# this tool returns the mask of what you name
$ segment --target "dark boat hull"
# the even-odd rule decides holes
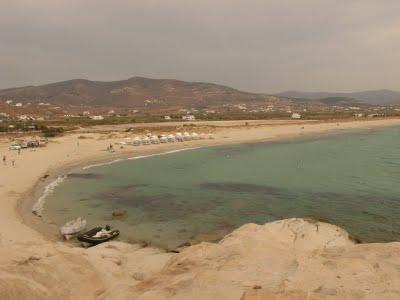
[[[94,237],[95,234],[101,230],[102,230],[102,227],[97,227],[77,236],[77,239],[82,242],[89,243],[95,245],[111,240],[119,236],[120,231],[118,230],[114,230],[112,231],[110,236],[104,237],[97,237],[99,238]]]

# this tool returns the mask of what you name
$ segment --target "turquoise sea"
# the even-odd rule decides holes
[[[79,216],[86,218],[90,226],[109,224],[122,230],[120,239],[134,242],[143,241],[161,247],[172,249],[186,242],[192,242],[216,240],[243,224],[251,222],[258,224],[291,217],[313,217],[341,226],[364,242],[378,242],[400,240],[400,127],[387,128],[346,133],[334,133],[316,136],[310,136],[290,141],[211,147],[133,160],[127,160],[74,172],[65,179],[46,200],[44,215],[59,225]],[[129,214],[123,218],[111,217],[114,210],[126,210]]]

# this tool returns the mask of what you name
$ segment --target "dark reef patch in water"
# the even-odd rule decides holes
[[[146,187],[150,185],[148,184],[131,184],[127,185],[120,186],[118,187],[122,190],[132,190],[142,187]]]
[[[161,222],[179,218],[184,218],[192,216],[195,214],[202,214],[206,213],[211,209],[216,206],[216,204],[208,203],[199,203],[195,205],[189,201],[190,202],[180,201],[178,202],[175,195],[166,193],[155,195],[143,195],[131,194],[127,195],[116,191],[111,192],[103,192],[98,194],[96,198],[104,199],[104,201],[116,204],[128,210],[137,208],[146,213],[148,218],[154,221]]]
[[[257,193],[264,193],[272,195],[278,195],[282,193],[282,190],[271,186],[255,184],[244,183],[224,182],[208,182],[200,184],[200,187],[204,189],[210,189],[220,191],[234,192]]]
[[[92,200],[89,198],[81,198],[77,201],[82,202],[84,202]]]

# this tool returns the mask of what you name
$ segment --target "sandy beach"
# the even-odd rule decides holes
[[[295,229],[290,230],[279,225],[246,225],[222,241],[220,245],[205,243],[189,247],[179,254],[171,253],[141,245],[131,245],[116,241],[88,249],[72,247],[49,235],[44,234],[47,224],[32,214],[26,213],[44,186],[56,176],[68,168],[121,158],[195,147],[288,139],[315,133],[322,134],[339,130],[364,129],[400,125],[400,119],[375,120],[342,122],[249,121],[215,122],[195,122],[196,127],[186,131],[212,132],[215,138],[188,142],[134,147],[129,145],[121,147],[117,143],[134,136],[136,132],[124,132],[129,125],[101,128],[85,128],[51,140],[47,146],[34,150],[24,149],[19,156],[17,151],[7,149],[10,143],[8,139],[0,137],[0,154],[6,156],[6,164],[0,163],[0,299],[78,299],[163,299],[167,298],[182,299],[239,299],[245,293],[245,299],[275,299],[273,293],[284,293],[288,291],[302,295],[313,295],[318,299],[343,295],[349,298],[355,295],[364,296],[360,291],[371,282],[370,298],[378,298],[383,295],[395,299],[400,291],[400,260],[393,255],[400,249],[398,243],[384,244],[356,245],[348,239],[347,233],[332,225],[320,225],[327,230],[325,235],[315,233],[315,224],[297,220],[286,221]],[[264,278],[267,274],[259,268],[253,259],[264,259],[262,238],[257,239],[257,234],[264,234],[264,240],[273,238],[281,247],[285,247],[296,230],[303,233],[309,240],[309,245],[286,250],[285,255],[296,257],[297,265],[301,261],[309,267],[302,269],[303,277],[294,274],[290,281],[284,281],[293,268],[293,262],[282,260],[269,268],[268,272],[282,273],[281,279],[273,277],[276,282],[269,285],[266,278],[258,289],[253,289],[258,279],[250,273]],[[331,279],[332,274],[327,271],[326,279],[310,276],[322,265],[328,268],[330,264],[343,266],[342,277],[349,276],[348,280],[341,282]],[[255,243],[257,253],[252,258],[246,255],[245,246],[237,246],[240,239],[248,239],[247,244]],[[237,249],[236,255],[243,254],[243,260],[223,255],[223,248]],[[277,247],[269,251],[269,261],[280,255],[281,248]],[[334,287],[325,287],[323,280],[336,282]],[[111,153],[105,149],[110,143],[114,144],[115,152]],[[354,284],[364,281],[368,282],[355,291]],[[327,246],[326,241],[330,235],[335,241]],[[183,270],[179,264],[189,264]],[[392,263],[390,268],[381,267]],[[352,272],[360,275],[351,277]],[[177,126],[181,124],[170,124],[167,126]]]

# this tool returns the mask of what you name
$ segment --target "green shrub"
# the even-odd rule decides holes
[[[41,130],[44,137],[55,137],[63,133],[64,131],[65,130],[61,127],[47,127],[43,126]]]

